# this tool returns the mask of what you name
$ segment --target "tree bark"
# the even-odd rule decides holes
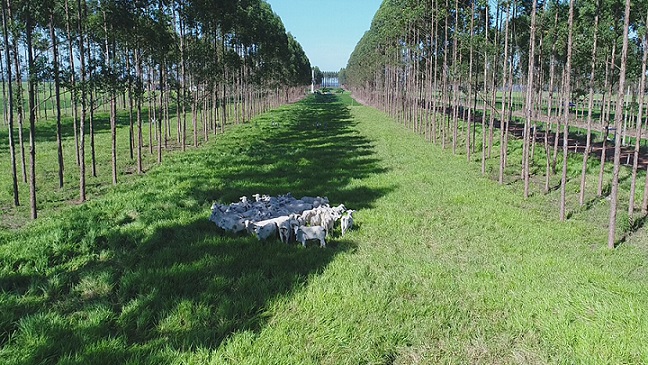
[[[26,24],[26,43],[28,58],[28,94],[29,116],[29,140],[30,146],[29,150],[30,158],[30,180],[29,178],[31,218],[36,220],[37,216],[36,187],[36,163],[35,159],[36,155],[35,136],[36,108],[35,98],[36,94],[36,84],[37,80],[36,69],[33,50],[33,41],[32,43],[34,25],[31,15],[31,11],[28,4]]]
[[[529,47],[527,79],[525,111],[526,115],[526,119],[524,127],[523,140],[523,167],[522,171],[524,180],[524,199],[528,198],[529,194],[530,174],[530,141],[532,137],[530,131],[533,116],[532,112],[533,93],[534,77],[535,47],[536,17],[537,1],[533,0],[531,18]]]
[[[597,47],[598,25],[599,17],[597,12],[595,16],[593,42],[591,67],[589,82],[588,107],[586,144],[583,156],[583,162],[581,174],[581,179],[579,200],[579,204],[583,206],[585,202],[586,176],[587,170],[588,158],[591,151],[591,140],[592,118],[593,105],[596,64],[596,51]],[[597,0],[596,8],[599,9],[599,1]]]
[[[104,34],[105,57],[105,61],[110,77],[111,76],[109,89],[110,95],[110,120],[111,142],[111,159],[112,181],[112,185],[117,185],[117,179],[118,175],[117,170],[117,156],[116,133],[116,85],[114,85],[113,74],[113,68],[108,38],[108,30],[105,9],[102,9]]]
[[[508,59],[509,23],[509,13],[510,9],[507,9],[505,17],[505,33],[503,66],[502,95],[502,104],[500,118],[501,116],[500,127],[500,153],[499,176],[498,180],[499,184],[503,184],[504,180],[504,173],[507,150],[506,146],[505,135],[508,128],[506,108],[506,97],[505,92],[507,83],[508,71],[507,73]]]
[[[573,22],[574,4],[575,0],[570,0],[568,27],[568,34],[567,55],[565,71],[565,86],[564,97],[561,101],[564,110],[563,137],[563,153],[562,174],[561,183],[560,206],[560,220],[562,221],[566,220],[566,190],[567,178],[568,156],[569,119],[569,107],[571,91],[571,71],[573,44]]]
[[[14,136],[13,134],[14,128],[14,115],[12,75],[10,49],[10,45],[8,36],[7,15],[8,0],[6,1],[2,0],[2,18],[5,60],[7,69],[8,87],[8,111],[7,115],[8,123],[8,136],[10,153],[12,176],[12,189],[14,201],[14,206],[19,207],[20,203],[18,185],[18,180],[16,164],[16,156]]]
[[[56,109],[56,125],[57,147],[58,167],[59,189],[63,188],[64,184],[64,165],[62,143],[61,109],[60,90],[60,81],[57,39],[54,26],[54,12],[50,13],[49,29],[50,27],[50,35],[52,43],[52,64],[54,76],[55,97]]]
[[[628,210],[629,218],[633,219],[635,200],[639,156],[641,140],[644,97],[645,92],[646,72],[648,57],[648,34],[645,34],[642,40],[643,55],[642,60],[642,70],[639,89],[639,101],[636,130],[635,146],[633,156],[633,163],[631,184],[629,200],[629,206]],[[647,10],[646,23],[648,25],[648,12]]]
[[[623,110],[626,73],[628,50],[629,19],[630,13],[630,0],[625,0],[625,7],[623,36],[623,42],[621,58],[619,81],[619,88],[617,101],[615,111],[615,124],[617,131],[615,141],[615,149],[610,201],[610,212],[608,242],[608,248],[612,249],[615,248],[616,238],[616,227],[618,199],[620,165],[621,145],[621,134],[619,132],[623,123]]]
[[[79,156],[80,178],[80,191],[79,200],[83,203],[86,199],[86,177],[85,154],[85,123],[87,103],[86,82],[86,69],[84,43],[84,39],[82,10],[82,2],[85,6],[85,0],[78,0],[78,16],[79,46],[81,88],[81,116],[79,122],[79,147],[78,152]]]
[[[16,109],[18,116],[18,135],[20,154],[21,172],[22,182],[27,184],[27,172],[25,150],[23,133],[24,127],[24,110],[23,89],[21,77],[22,73],[18,55],[19,51],[18,42],[18,37],[14,32],[13,37],[13,60],[16,72]],[[7,0],[8,4],[7,8],[8,14],[8,20],[10,27],[13,23],[13,16],[11,10],[11,0]]]

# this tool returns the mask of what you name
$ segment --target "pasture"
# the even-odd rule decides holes
[[[576,208],[580,160],[576,154],[570,167],[570,219],[559,223],[557,209],[558,189],[541,195],[539,180],[530,199],[523,200],[515,153],[511,155],[506,185],[481,176],[479,162],[466,164],[465,157],[426,142],[380,112],[353,102],[349,95],[312,95],[303,101],[268,112],[245,124],[234,126],[197,149],[167,154],[162,165],[151,167],[142,177],[130,176],[115,187],[97,189],[89,202],[79,205],[64,203],[68,197],[54,198],[44,219],[0,230],[0,357],[5,364],[446,364],[648,363],[648,277],[645,227],[630,235],[616,250],[607,250],[606,199],[592,199],[586,208]],[[260,243],[254,237],[224,235],[208,220],[212,201],[226,203],[257,193],[276,195],[288,192],[296,196],[327,196],[331,202],[356,209],[356,227],[342,238],[338,227],[324,249],[276,242]],[[496,174],[497,158],[489,160],[488,174]],[[520,150],[512,140],[511,151]]]

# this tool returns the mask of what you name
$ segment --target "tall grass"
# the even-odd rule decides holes
[[[377,111],[353,103],[348,96],[316,95],[302,102],[270,112],[248,124],[238,126],[199,149],[171,155],[165,163],[83,205],[60,212],[18,231],[0,233],[0,358],[7,364],[53,363],[72,364],[146,363],[233,364],[445,364],[647,363],[648,322],[646,252],[640,244],[623,244],[615,252],[605,248],[607,229],[580,212],[566,222],[559,222],[550,202],[556,192],[523,200],[516,182],[503,186],[479,175],[479,166],[428,143]],[[231,202],[258,192],[273,195],[290,191],[294,195],[322,195],[356,210],[356,228],[342,238],[336,229],[326,249],[259,242],[250,237],[226,235],[207,220],[211,201]]]

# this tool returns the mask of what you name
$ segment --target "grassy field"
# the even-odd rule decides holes
[[[87,204],[58,210],[18,230],[0,230],[0,359],[7,364],[162,364],[569,364],[648,363],[648,278],[645,229],[641,229],[613,252],[605,248],[607,230],[604,224],[607,200],[592,200],[586,209],[572,209],[568,222],[558,222],[556,189],[548,195],[538,194],[540,182],[535,182],[533,196],[524,201],[515,173],[518,168],[513,154],[506,186],[480,176],[478,163],[466,164],[465,158],[431,145],[377,111],[351,102],[350,96],[319,95],[260,116],[252,122],[232,128],[200,148],[168,155],[163,165],[151,168],[145,175],[99,193]],[[253,237],[223,235],[208,219],[211,202],[236,202],[239,196],[260,193],[275,195],[290,192],[295,196],[320,195],[357,210],[357,228],[342,238],[335,231],[326,249],[257,242]],[[578,191],[569,190],[570,208]],[[569,176],[579,175],[576,161]],[[494,160],[488,174],[496,174]]]

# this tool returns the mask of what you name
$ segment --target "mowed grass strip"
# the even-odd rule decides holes
[[[379,112],[350,102],[350,98],[323,95],[268,113],[213,140],[203,148],[172,156],[141,179],[110,191],[107,196],[32,225],[28,230],[2,237],[0,285],[0,356],[7,363],[88,363],[413,364],[648,363],[644,344],[648,338],[645,251],[626,244],[613,251],[605,249],[606,229],[584,219],[561,222],[544,207],[541,196],[524,201],[516,191],[479,176],[479,167],[423,141]],[[223,235],[207,220],[212,199],[226,202],[259,192],[276,195],[289,191],[296,195],[324,195],[357,211],[357,228],[342,238],[336,230],[326,250],[257,242],[254,238]]]
[[[362,363],[437,364],[512,363],[644,363],[648,355],[643,345],[647,334],[646,312],[645,253],[633,247],[623,246],[613,252],[604,248],[606,230],[585,220],[560,223],[555,214],[548,214],[540,198],[524,201],[509,188],[478,176],[479,165],[467,166],[464,157],[455,157],[411,134],[379,112],[363,107],[351,107],[358,131],[372,141],[377,156],[386,172],[351,182],[352,186],[390,187],[394,190],[378,199],[374,206],[356,214],[361,226],[345,238],[357,243],[356,252],[340,255],[302,291],[274,302],[272,321],[259,333],[247,331],[233,336],[214,356],[210,350],[201,360],[213,362],[358,364]]]

